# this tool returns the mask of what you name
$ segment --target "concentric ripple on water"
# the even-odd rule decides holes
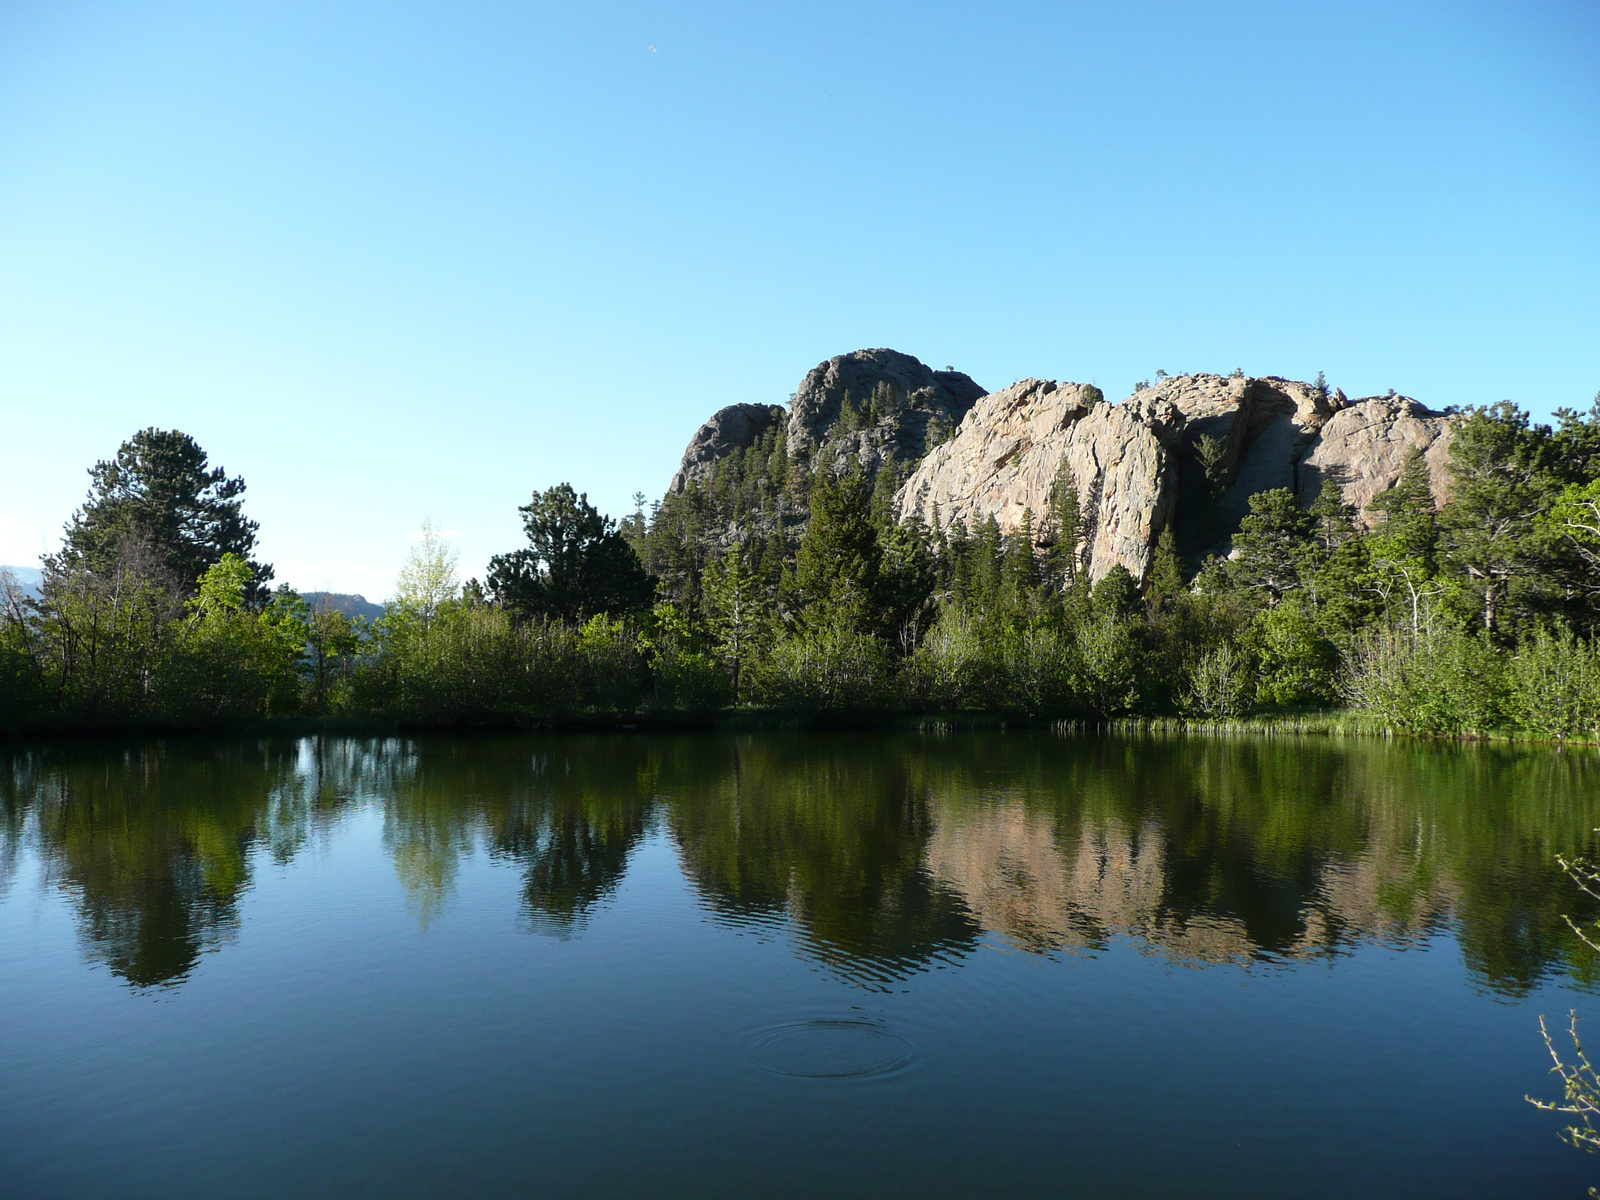
[[[763,1030],[754,1040],[751,1059],[762,1069],[778,1074],[804,1078],[850,1078],[885,1074],[904,1066],[913,1055],[909,1044],[871,1020],[855,1018],[828,1018],[786,1023]]]

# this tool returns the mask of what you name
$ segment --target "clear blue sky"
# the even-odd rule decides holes
[[[997,388],[1026,375],[1096,382],[1115,399],[1159,368],[1313,376],[1318,369],[1353,396],[1395,388],[1436,406],[1512,399],[1538,413],[1588,404],[1600,387],[1600,5],[1592,3],[1120,4],[99,4],[11,2],[0,17],[0,562],[33,563],[84,495],[87,466],[143,425],[183,428],[247,484],[265,555],[291,584],[384,594],[424,513],[458,535],[466,573],[521,539],[515,506],[564,479],[619,515],[636,489],[659,496],[695,426],[720,405],[783,400],[815,362],[856,347],[893,346]]]

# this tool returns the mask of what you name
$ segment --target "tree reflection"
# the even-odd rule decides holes
[[[805,948],[838,970],[863,982],[888,982],[935,959],[963,953],[975,946],[979,926],[957,894],[930,874],[925,859],[932,822],[927,800],[915,787],[903,756],[882,754],[876,742],[857,737],[822,741],[750,738],[707,747],[672,780],[677,786],[667,813],[687,871],[712,910],[737,923],[783,916],[797,924]]]
[[[1557,971],[1588,982],[1597,964],[1563,920],[1593,918],[1554,860],[1592,852],[1600,811],[1600,766],[1594,754],[1366,741],[1063,737],[1016,733],[931,736],[824,735],[359,739],[42,746],[0,755],[0,897],[33,850],[49,883],[71,898],[87,953],[137,988],[173,986],[190,975],[202,954],[241,936],[240,903],[262,858],[286,864],[360,802],[381,805],[384,848],[424,929],[447,909],[465,860],[478,851],[521,872],[520,913],[525,927],[561,937],[579,937],[616,890],[652,829],[669,835],[685,876],[714,920],[784,930],[798,952],[865,986],[881,986],[973,952],[987,934],[1033,954],[1101,950],[1119,938],[1176,961],[1203,964],[1327,958],[1364,943],[1412,944],[1448,929],[1483,986],[1519,995]]]
[[[632,854],[648,828],[653,785],[650,758],[639,746],[621,754],[590,744],[586,746],[555,746],[528,759],[525,784],[504,789],[502,802],[488,805],[491,854],[520,864],[524,872],[524,917],[530,928],[565,938],[581,931],[591,915],[621,882]]]
[[[137,988],[167,986],[187,978],[202,953],[230,939],[238,929],[238,901],[250,884],[250,859],[278,799],[297,789],[288,748],[164,746],[156,742],[110,754],[81,745],[11,757],[4,773],[8,822],[14,827],[19,812],[31,812],[49,880],[75,898],[81,931],[90,954]]]

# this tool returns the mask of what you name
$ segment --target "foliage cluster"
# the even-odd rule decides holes
[[[446,720],[504,714],[710,710],[747,704],[790,710],[986,710],[1092,722],[1135,715],[1232,720],[1254,713],[1353,706],[1392,729],[1439,736],[1508,731],[1549,739],[1600,736],[1600,404],[1545,428],[1506,403],[1457,416],[1447,479],[1434,481],[1420,453],[1365,515],[1344,504],[1335,478],[1307,509],[1286,489],[1256,493],[1225,558],[1185,562],[1177,528],[1165,530],[1142,580],[1119,567],[1090,582],[1084,517],[1070,472],[1057,479],[1044,513],[1025,513],[1017,526],[893,517],[900,468],[815,470],[789,454],[781,425],[722,461],[707,479],[618,524],[565,483],[536,495],[521,509],[528,544],[492,559],[486,583],[458,581],[453,549],[426,526],[382,620],[367,625],[263,587],[271,570],[249,560],[255,530],[238,509],[244,483],[213,470],[185,435],[146,430],[92,473],[95,485],[35,598],[8,589],[0,619],[0,721],[100,721],[306,714],[380,714]],[[1206,525],[1226,479],[1179,519]],[[873,397],[838,423],[869,422],[892,398]],[[185,582],[173,564],[200,566]]]

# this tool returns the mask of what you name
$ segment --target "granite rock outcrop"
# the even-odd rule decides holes
[[[739,403],[719,410],[697,430],[686,448],[678,470],[669,484],[669,492],[680,495],[690,482],[708,478],[718,462],[725,458],[735,450],[748,448],[788,415],[782,406],[748,403]]]
[[[1346,502],[1355,506],[1364,525],[1372,524],[1366,508],[1376,496],[1395,486],[1410,450],[1420,450],[1429,467],[1434,498],[1440,505],[1448,499],[1450,423],[1448,414],[1431,411],[1410,397],[1395,395],[1360,399],[1337,411],[1322,429],[1314,444],[1297,460],[1295,488],[1302,505],[1311,504],[1327,478],[1337,479]]]
[[[680,495],[691,481],[708,479],[717,464],[736,449],[747,448],[781,421],[789,455],[815,469],[845,470],[854,460],[870,478],[891,461],[905,466],[920,461],[931,444],[952,433],[985,390],[965,374],[952,370],[936,371],[912,356],[883,348],[859,350],[829,359],[808,371],[787,407],[740,403],[720,410],[696,432],[668,489]]]
[[[1091,385],[1029,378],[988,394],[963,372],[934,370],[913,357],[890,349],[865,349],[832,358],[809,371],[788,405],[736,404],[720,410],[696,432],[669,487],[675,495],[711,478],[721,460],[779,430],[790,460],[815,473],[860,467],[870,479],[892,462],[897,475],[913,467],[895,499],[897,517],[973,525],[993,517],[1004,532],[1016,532],[1029,512],[1041,546],[1054,537],[1046,519],[1052,485],[1065,468],[1077,489],[1081,515],[1077,560],[1093,581],[1120,564],[1140,580],[1148,573],[1161,533],[1172,527],[1181,552],[1193,562],[1210,553],[1226,554],[1255,493],[1285,487],[1309,506],[1330,478],[1369,525],[1368,505],[1397,481],[1410,450],[1422,451],[1431,469],[1436,500],[1447,499],[1450,416],[1393,393],[1351,401],[1339,390],[1274,376],[1193,374],[1160,379],[1113,406]],[[805,521],[803,497],[798,511],[779,523],[788,538],[797,537]]]
[[[1041,541],[1052,536],[1045,522],[1051,485],[1065,466],[1078,492],[1081,514],[1080,564],[1095,581],[1119,564],[1140,580],[1148,572],[1160,534],[1172,524],[1186,554],[1224,553],[1255,492],[1289,487],[1305,505],[1314,500],[1325,478],[1336,478],[1347,501],[1361,509],[1397,479],[1411,446],[1426,452],[1441,495],[1449,420],[1403,397],[1379,397],[1352,403],[1336,390],[1276,377],[1189,375],[1165,379],[1111,406],[1085,385],[1028,379],[985,397],[973,406],[952,440],[932,450],[897,494],[897,515],[969,526],[993,516],[1004,531],[1014,532],[1029,512]]]

